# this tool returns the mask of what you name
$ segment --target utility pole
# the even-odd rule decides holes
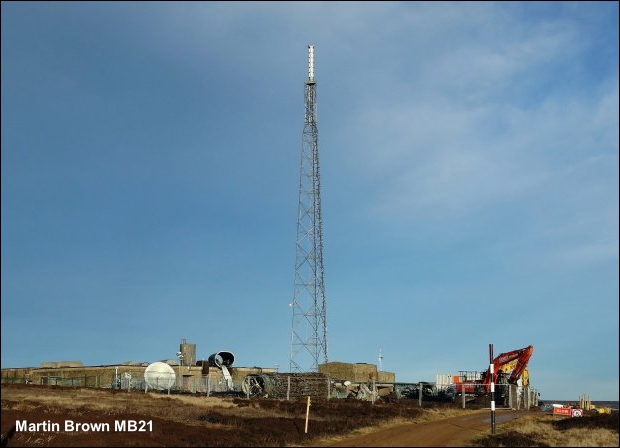
[[[181,390],[182,386],[182,370],[183,360],[184,356],[182,352],[177,352],[176,355],[179,360],[179,387]]]

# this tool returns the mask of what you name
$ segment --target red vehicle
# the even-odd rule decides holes
[[[455,390],[457,394],[476,394],[474,395],[489,394],[491,391],[491,382],[498,384],[516,384],[526,368],[529,361],[533,353],[533,346],[530,345],[524,348],[500,354],[493,361],[493,373],[491,376],[490,367],[483,373],[481,379],[470,381],[464,378],[460,378],[459,382],[455,382],[456,389]],[[502,371],[502,367],[510,363],[517,359],[516,365],[507,379],[507,372]]]

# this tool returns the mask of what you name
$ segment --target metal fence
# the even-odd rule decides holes
[[[101,383],[99,376],[86,376],[64,377],[50,375],[39,378],[39,384],[66,387],[81,387],[108,388],[131,391],[145,391],[149,389],[167,390],[168,393],[191,393],[209,396],[216,394],[228,394],[248,398],[302,399],[311,396],[314,400],[337,399],[355,399],[373,402],[392,399],[407,400],[416,400],[421,407],[431,405],[439,402],[452,403],[463,407],[490,407],[490,396],[482,391],[480,382],[452,384],[438,386],[431,382],[403,383],[374,382],[356,383],[330,378],[329,375],[316,373],[299,374],[285,373],[271,373],[269,374],[251,374],[234,381],[232,390],[224,378],[213,379],[208,376],[177,378],[176,382],[168,389],[154,385],[148,387],[144,379],[139,377],[133,378],[126,374],[113,376],[111,382]],[[495,405],[497,409],[527,409],[538,406],[538,391],[534,388],[503,384],[495,384]],[[3,376],[0,382],[10,384],[33,384],[28,377]]]
[[[494,389],[495,407],[498,409],[529,409],[538,405],[538,390],[528,386],[522,387],[512,384],[495,384]],[[484,386],[479,383],[461,383],[449,385],[442,392],[447,398],[451,398],[456,403],[460,403],[464,409],[469,406],[491,405],[491,401],[490,394],[484,390]]]
[[[39,378],[37,384],[44,385],[48,385],[66,387],[103,387],[106,385],[100,385],[100,376],[78,376],[74,377],[54,376],[51,375]],[[27,377],[3,376],[0,382],[7,384],[33,384],[33,380]]]

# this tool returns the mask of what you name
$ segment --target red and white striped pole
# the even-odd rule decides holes
[[[491,383],[490,381],[491,403],[491,428],[492,434],[495,434],[495,392],[494,373],[493,350],[493,344],[489,344],[490,365],[489,370]]]

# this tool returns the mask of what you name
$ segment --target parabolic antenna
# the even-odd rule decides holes
[[[226,382],[228,390],[233,390],[234,386],[232,377],[228,369],[234,362],[234,355],[232,352],[224,351],[220,351],[211,355],[208,360],[210,364],[219,367],[222,371],[222,373]]]
[[[158,390],[166,390],[171,388],[176,383],[176,376],[173,368],[169,365],[163,362],[156,362],[151,364],[145,369],[144,376],[146,384],[150,388]]]
[[[231,367],[234,362],[234,355],[232,352],[224,351],[220,351],[211,355],[208,359],[209,363],[216,366],[221,368],[223,366],[227,367]]]

